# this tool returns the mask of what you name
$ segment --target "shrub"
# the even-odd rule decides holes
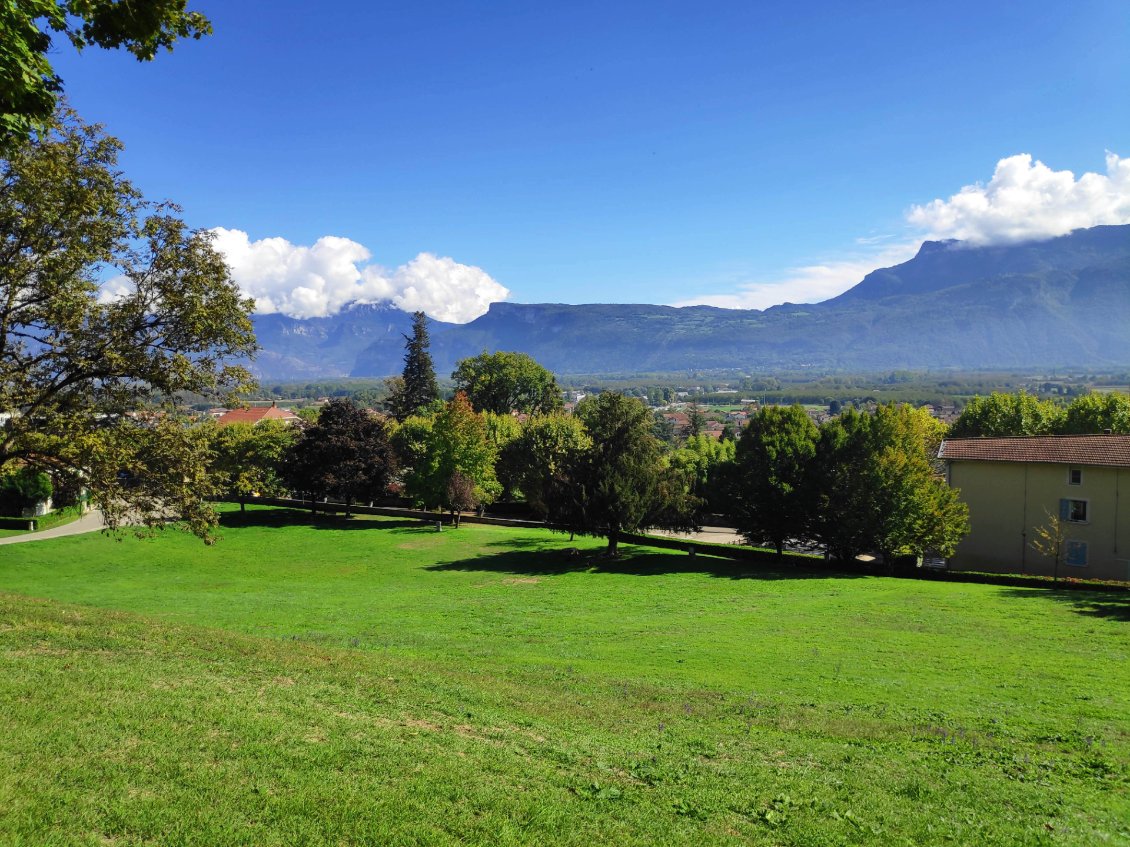
[[[22,469],[0,476],[0,511],[6,514],[17,514],[21,511],[49,498],[52,494],[53,488],[50,477],[45,473],[29,468]]]

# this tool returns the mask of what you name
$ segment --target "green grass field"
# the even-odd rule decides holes
[[[633,548],[617,563],[598,558],[600,543],[536,531],[471,525],[438,533],[409,520],[311,520],[306,514],[258,509],[225,514],[222,542],[210,548],[180,533],[142,540],[91,535],[0,548],[0,845],[703,844],[1130,844],[1130,596],[805,573]]]

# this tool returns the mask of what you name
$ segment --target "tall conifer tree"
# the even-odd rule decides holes
[[[430,343],[427,330],[427,319],[424,312],[418,311],[413,314],[412,336],[405,335],[406,348],[402,381],[397,384],[389,402],[390,409],[397,420],[402,421],[439,398],[439,391],[432,359],[429,350]]]

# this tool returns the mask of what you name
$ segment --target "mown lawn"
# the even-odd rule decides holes
[[[257,510],[226,514],[222,541],[212,548],[174,532],[149,540],[85,536],[0,549],[0,844],[862,844],[1130,844],[1130,596],[769,571],[702,557],[633,550],[619,563],[598,559],[599,543],[529,530],[476,526],[438,533],[414,522],[376,519],[311,523],[302,513]]]

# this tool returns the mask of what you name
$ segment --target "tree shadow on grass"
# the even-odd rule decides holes
[[[1039,588],[1005,588],[1000,590],[1004,596],[1015,598],[1034,599],[1061,603],[1070,606],[1076,613],[1092,617],[1106,618],[1130,623],[1130,591],[1122,592],[1108,592],[1076,589],[1058,590]]]
[[[220,513],[220,524],[221,528],[278,528],[299,526],[316,529],[347,530],[414,529],[423,532],[434,532],[434,524],[413,518],[395,518],[367,516],[356,516],[348,518],[341,514],[311,513],[307,510],[278,508],[266,509],[252,509],[245,512],[235,511]]]
[[[596,573],[638,576],[657,576],[686,573],[699,573],[718,578],[735,579],[834,579],[857,578],[862,575],[795,566],[736,561],[699,555],[694,556],[653,552],[641,547],[621,548],[621,555],[614,559],[603,557],[601,549],[593,548],[576,552],[570,549],[529,549],[545,543],[524,543],[498,542],[489,546],[504,548],[519,548],[440,563],[426,567],[430,571],[494,572],[520,576],[551,576],[572,573]]]

